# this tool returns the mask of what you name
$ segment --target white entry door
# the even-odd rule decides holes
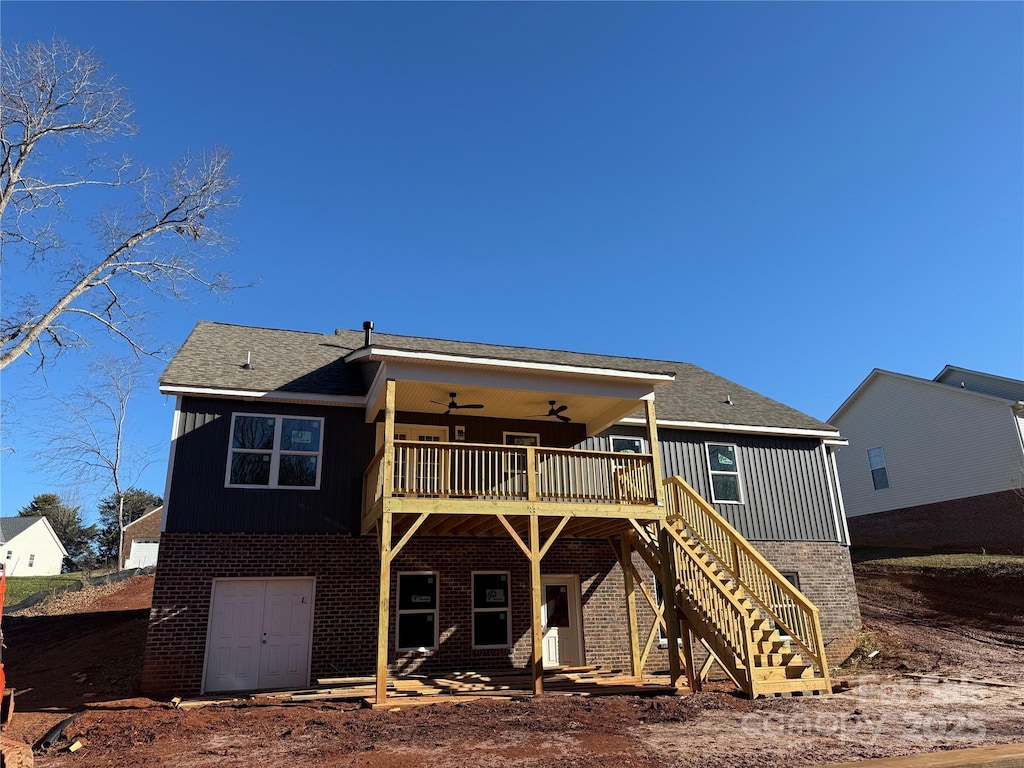
[[[580,601],[580,590],[578,580],[575,576],[544,576],[542,580],[543,665],[546,668],[561,666],[579,666],[582,662],[582,647]]]
[[[313,579],[284,579],[274,580],[241,579],[215,581],[206,662],[205,690],[221,692],[303,687],[308,684],[311,643],[311,627],[313,592]]]

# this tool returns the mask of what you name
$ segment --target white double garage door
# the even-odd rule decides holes
[[[218,579],[214,581],[208,633],[203,689],[207,692],[247,691],[306,687],[309,681],[314,589],[314,578],[286,578],[282,579]]]

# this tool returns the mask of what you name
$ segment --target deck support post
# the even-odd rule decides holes
[[[699,692],[702,688],[700,677],[695,670],[692,643],[692,631],[689,622],[686,618],[681,618],[681,637],[687,683],[691,693]]]
[[[639,644],[635,589],[632,564],[632,544],[631,539],[627,532],[621,539],[621,553],[620,564],[623,574],[628,623],[627,626],[632,675],[639,678],[643,677],[643,664]]]
[[[383,476],[382,513],[378,521],[380,560],[379,587],[378,635],[376,669],[376,702],[379,706],[386,700],[388,647],[390,609],[390,586],[392,551],[393,520],[389,505],[394,488],[394,444],[396,405],[396,383],[392,378],[386,381],[385,400],[384,447],[382,467]]]
[[[668,522],[663,520],[659,530],[659,543],[661,566],[660,576],[662,589],[665,622],[666,626],[667,647],[671,684],[675,686],[681,674],[679,651],[679,622],[677,614],[675,599],[676,589],[676,579],[674,571],[674,553],[673,542],[668,532]]]
[[[543,694],[543,632],[542,609],[541,564],[539,521],[537,514],[533,512],[530,516],[529,527],[529,539],[531,578],[531,614],[532,636],[531,667],[534,695]]]

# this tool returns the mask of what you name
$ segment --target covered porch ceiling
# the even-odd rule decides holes
[[[653,399],[656,386],[674,381],[673,374],[497,360],[432,354],[426,355],[393,350],[379,350],[372,347],[360,351],[359,360],[380,363],[366,400],[366,422],[374,422],[384,408],[385,382],[390,379],[396,382],[396,411],[444,414],[454,392],[459,405],[478,404],[483,408],[451,410],[453,416],[555,421],[548,413],[553,399],[558,407],[567,406],[560,414],[585,427],[588,434],[596,434],[636,411],[644,400]]]

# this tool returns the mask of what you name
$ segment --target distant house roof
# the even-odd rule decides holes
[[[950,365],[946,365],[942,371],[935,377],[934,381],[951,386],[963,388],[1006,399],[1024,401],[1024,381]]]
[[[163,505],[158,505],[160,506],[151,507],[136,519],[125,525],[125,530],[137,524],[150,516],[158,513],[162,513]]]
[[[916,383],[928,387],[933,387],[952,393],[959,393],[966,397],[982,398],[1009,406],[1016,406],[1024,397],[1024,382],[968,370],[947,365],[933,380],[876,368],[872,370],[831,416],[830,421],[835,422],[842,418],[843,413],[877,380],[882,377],[888,377]]]
[[[12,517],[0,518],[0,543],[4,543],[16,537],[40,520],[42,520],[43,516],[24,517],[18,516]]]
[[[163,389],[183,393],[215,390],[242,395],[247,392],[320,395],[341,400],[365,397],[378,363],[347,364],[343,358],[364,346],[364,331],[339,330],[330,335],[205,322],[199,322],[159,379]],[[658,388],[658,422],[764,428],[816,432],[837,433],[837,428],[689,363],[613,356],[374,333],[371,345],[376,348],[539,363],[675,374],[675,380]]]

